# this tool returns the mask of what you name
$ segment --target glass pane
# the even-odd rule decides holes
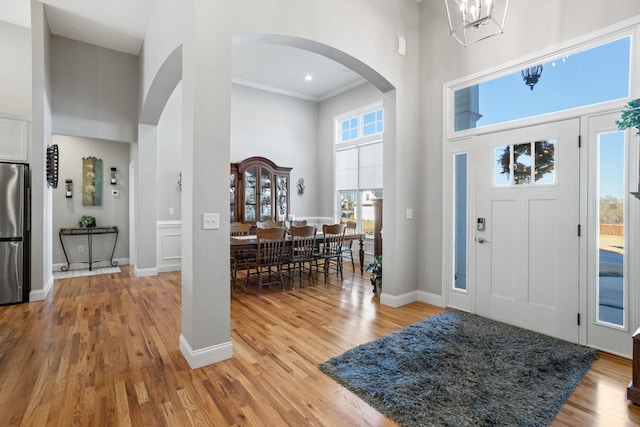
[[[371,112],[363,115],[363,125],[366,125],[371,124],[375,122],[375,112]]]
[[[353,118],[347,119],[341,122],[341,142],[345,142],[354,139],[358,138],[358,118],[357,117]]]
[[[273,219],[272,212],[272,201],[271,194],[272,180],[271,173],[265,169],[261,169],[260,184],[260,221],[265,221]]]
[[[244,208],[245,212],[244,219],[246,221],[256,221],[256,198],[257,192],[256,167],[248,169],[244,173]]]
[[[371,135],[376,133],[376,128],[375,124],[369,124],[363,126],[363,136],[366,136]]]
[[[363,233],[373,235],[374,233],[374,225],[375,213],[374,209],[373,202],[376,198],[376,191],[362,191],[362,214],[361,229]],[[377,193],[381,194],[382,190],[378,190]]]
[[[455,91],[454,96],[454,131],[460,131],[580,107],[628,97],[629,92],[630,36],[609,43],[544,63],[538,81],[532,89],[526,85],[520,70],[505,76]]]
[[[534,142],[535,160],[535,182],[541,184],[555,183],[555,140],[543,140]]]
[[[356,213],[357,191],[339,191],[340,203],[340,222],[346,222],[352,220],[357,220]]]
[[[287,202],[287,195],[288,191],[287,178],[286,176],[277,176],[277,189],[278,211],[278,220],[283,221],[287,218],[288,209]]]
[[[236,196],[235,178],[235,174],[230,174],[230,222],[234,222],[235,220],[235,215],[234,208]]]
[[[510,179],[511,173],[510,169],[511,161],[511,154],[510,146],[499,146],[494,149],[494,186],[506,186],[512,184]]]
[[[624,132],[612,132],[599,135],[598,181],[599,221],[598,250],[597,320],[624,327],[625,312],[624,247],[625,238],[624,215],[624,190],[625,186],[624,161]]]
[[[515,184],[519,185],[522,184],[527,184],[531,183],[531,168],[532,164],[531,159],[531,146],[530,142],[525,144],[517,144],[513,146],[513,156],[514,168],[513,172]]]
[[[467,196],[467,153],[455,154],[454,200],[454,281],[453,285],[454,289],[467,290]]]

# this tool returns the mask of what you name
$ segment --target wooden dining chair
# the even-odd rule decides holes
[[[323,268],[326,284],[329,272],[332,268],[335,269],[341,280],[343,279],[342,268],[342,248],[344,240],[344,236],[347,224],[342,223],[330,225],[323,224],[323,238],[322,251],[319,257],[323,260]]]
[[[291,287],[293,290],[295,283],[295,277],[297,272],[300,279],[300,287],[302,283],[302,275],[307,264],[308,266],[308,273],[312,282],[315,282],[313,271],[313,267],[317,262],[317,258],[313,256],[315,247],[317,230],[315,226],[299,226],[301,227],[292,226],[289,231],[291,236],[291,244],[289,247],[288,258],[285,265],[290,278]]]
[[[259,230],[260,229],[279,228],[282,227],[282,223],[279,221],[260,221],[256,222],[256,226]]]
[[[355,271],[355,266],[353,254],[352,247],[354,240],[343,241],[342,250],[342,257],[343,261],[347,259],[351,261],[353,271]],[[357,223],[356,221],[348,221],[344,224],[346,224],[345,235],[353,235],[356,233]]]
[[[286,227],[280,227],[278,228],[269,228],[263,229],[259,228],[256,230],[257,244],[256,259],[249,265],[245,285],[245,291],[251,275],[256,275],[258,279],[258,295],[262,296],[262,287],[268,285],[275,283],[279,283],[284,293],[284,283],[282,275],[282,266],[284,258],[284,254]],[[267,282],[264,281],[264,276],[267,276]]]
[[[250,250],[242,250],[234,251],[232,250],[230,254],[230,268],[233,281],[233,289],[237,290],[237,274],[238,270],[246,270],[252,261],[255,260],[255,252]],[[230,236],[236,236],[249,235],[251,228],[251,223],[234,222],[230,224]]]

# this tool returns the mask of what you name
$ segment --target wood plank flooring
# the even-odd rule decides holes
[[[117,274],[56,280],[54,293],[46,301],[0,307],[0,426],[391,426],[396,425],[318,370],[318,364],[353,347],[443,311],[438,307],[416,302],[400,308],[383,307],[373,294],[367,278],[346,268],[343,283],[333,277],[329,282],[281,293],[276,289],[266,289],[263,298],[241,291],[231,294],[233,359],[192,371],[177,348],[180,329],[180,273],[165,273],[155,277],[135,278],[125,266],[122,273]],[[608,355],[601,355],[551,425],[558,426],[624,426],[640,424],[640,410],[625,399],[626,387],[631,376],[631,361]]]

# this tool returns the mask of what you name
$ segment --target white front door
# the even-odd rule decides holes
[[[474,225],[474,239],[470,241],[475,251],[475,275],[476,311],[479,315],[574,342],[578,342],[579,282],[580,239],[578,235],[580,194],[579,179],[580,169],[579,120],[575,119],[474,137],[472,143],[476,154],[475,173],[476,203],[475,218],[470,218]]]

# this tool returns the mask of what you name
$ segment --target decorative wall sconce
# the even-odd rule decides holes
[[[450,34],[460,43],[465,46],[485,39],[503,33],[504,26],[509,0],[444,0],[446,6],[449,22]]]
[[[111,185],[115,185],[117,184],[117,180],[116,178],[117,174],[117,170],[115,167],[111,167],[110,170],[110,181]]]
[[[305,190],[305,183],[303,178],[299,178],[297,182],[297,187],[298,193],[299,195],[303,195]]]
[[[65,188],[65,192],[66,198],[72,198],[73,194],[73,184],[72,179],[66,179]]]

